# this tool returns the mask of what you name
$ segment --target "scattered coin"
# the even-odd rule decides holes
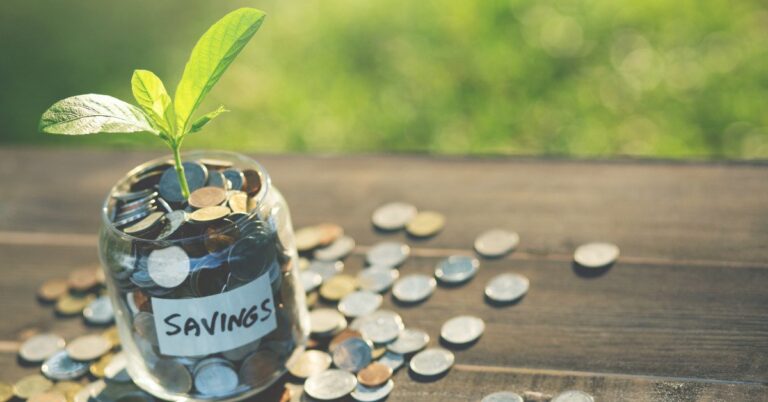
[[[57,300],[55,307],[55,309],[59,314],[68,316],[82,313],[84,309],[91,301],[95,299],[94,295],[89,295],[82,297],[67,294]]]
[[[593,396],[582,391],[574,390],[570,390],[561,393],[552,398],[550,402],[594,402]]]
[[[89,372],[96,378],[101,378],[105,377],[105,371],[106,367],[110,364],[113,359],[115,355],[111,353],[107,353],[99,358],[98,360],[92,363],[89,368]]]
[[[165,391],[173,393],[186,393],[190,391],[192,387],[192,377],[188,369],[182,364],[174,359],[162,358],[156,362],[151,371],[156,380]]]
[[[365,290],[351,292],[345,296],[339,301],[338,306],[339,311],[346,316],[352,318],[370,314],[377,310],[382,305],[383,298],[380,294]]]
[[[405,359],[403,355],[388,351],[377,361],[383,364],[388,365],[394,372],[401,368],[404,364]]]
[[[432,277],[420,274],[410,274],[401,278],[394,284],[392,293],[399,301],[407,303],[416,303],[425,300],[431,296],[435,289],[436,285],[436,280]]]
[[[205,359],[198,362],[194,370],[194,387],[201,393],[208,396],[223,396],[233,391],[239,385],[239,376],[232,364],[224,359],[214,357]]]
[[[523,394],[523,398],[525,402],[548,402],[552,399],[552,395],[546,394],[541,392],[533,391],[525,391]]]
[[[314,271],[306,270],[300,272],[299,277],[302,286],[306,292],[311,292],[316,289],[321,285],[323,281],[323,277],[318,273]]]
[[[479,318],[471,316],[457,316],[444,323],[441,329],[441,337],[446,341],[455,345],[460,345],[470,343],[475,341],[483,334],[485,327],[484,321]]]
[[[69,281],[65,279],[54,279],[44,282],[43,284],[39,289],[37,294],[39,298],[43,301],[52,302],[60,298],[66,294],[69,290]]]
[[[12,398],[13,398],[14,394],[13,393],[13,386],[9,384],[4,382],[0,382],[0,402],[6,402]]]
[[[373,362],[358,372],[357,377],[358,383],[370,388],[377,387],[387,382],[391,377],[393,373],[392,368],[385,364],[378,362]]]
[[[311,333],[320,336],[332,335],[337,332],[340,331],[346,327],[346,319],[336,310],[327,308],[313,309],[309,314],[311,327]]]
[[[421,350],[426,347],[430,339],[429,335],[424,331],[417,329],[406,328],[400,332],[397,339],[393,342],[387,345],[387,349],[392,352],[402,355],[410,354]]]
[[[196,210],[189,215],[189,218],[193,221],[200,223],[207,223],[216,221],[225,217],[231,213],[231,210],[226,206],[209,206]]]
[[[475,257],[457,255],[455,256],[451,256],[439,262],[435,269],[435,277],[443,283],[454,284],[464,283],[474,277],[478,271],[479,267],[479,262]]]
[[[577,248],[574,254],[574,261],[582,267],[591,268],[601,268],[613,264],[618,258],[620,253],[619,249],[616,245],[608,243],[588,243]]]
[[[99,380],[94,382],[93,382],[86,385],[75,395],[72,402],[89,402],[93,398],[99,395],[106,387],[106,382],[103,380]]]
[[[329,245],[323,248],[315,250],[314,257],[319,260],[328,261],[334,261],[343,259],[349,255],[354,249],[356,244],[353,238],[346,236],[341,236]]]
[[[87,323],[94,325],[106,325],[112,323],[114,320],[114,313],[111,302],[108,296],[104,295],[95,299],[87,306],[83,309],[83,316]]]
[[[359,371],[370,364],[372,357],[372,345],[367,341],[362,338],[350,337],[339,343],[333,352],[332,357],[334,365],[341,369],[355,373]]]
[[[362,334],[358,331],[350,328],[346,328],[335,335],[329,344],[328,349],[329,352],[332,353],[340,343],[349,338],[354,337],[362,338]]]
[[[340,274],[332,277],[324,281],[320,288],[320,295],[327,300],[333,301],[337,301],[351,293],[354,292],[357,287],[357,280],[353,277],[348,275]]]
[[[306,350],[293,362],[288,366],[289,372],[294,376],[298,378],[306,378],[320,373],[328,369],[333,361],[331,357],[327,352],[316,350]]]
[[[210,187],[202,187],[190,193],[190,195],[187,201],[191,207],[199,209],[221,205],[226,199],[226,191],[220,187],[208,186]]]
[[[80,292],[84,292],[95,287],[98,283],[98,280],[96,272],[97,268],[81,268],[83,269],[78,269],[72,272],[69,277],[69,286],[74,290]]]
[[[24,361],[31,362],[41,362],[52,356],[63,349],[65,346],[65,340],[61,337],[55,334],[49,333],[44,333],[33,336],[22,343],[19,349],[19,355]]]
[[[399,270],[387,267],[372,266],[359,271],[357,277],[358,283],[362,289],[377,293],[382,293],[389,289],[399,277]]]
[[[66,351],[69,357],[78,361],[91,361],[96,359],[108,352],[112,347],[109,341],[104,337],[100,335],[93,334],[78,337],[71,341],[66,347]]]
[[[500,257],[514,250],[519,245],[519,235],[514,232],[502,229],[492,229],[481,234],[477,237],[474,243],[474,247],[477,253],[485,257],[492,258]]]
[[[87,363],[74,360],[70,358],[66,351],[61,351],[46,359],[42,366],[41,370],[44,375],[50,379],[59,381],[62,380],[72,380],[80,378],[88,372],[89,366]]]
[[[327,246],[331,244],[344,235],[344,232],[342,227],[338,225],[329,223],[324,223],[316,226],[315,229],[318,235],[318,246]]]
[[[445,224],[445,216],[437,212],[431,211],[424,211],[418,213],[406,226],[406,230],[410,235],[418,237],[430,237],[442,230]]]
[[[113,348],[119,345],[120,343],[119,334],[117,328],[113,326],[113,327],[110,328],[104,331],[101,335],[111,344]]]
[[[356,376],[346,371],[335,369],[330,369],[312,376],[305,381],[304,390],[310,397],[320,400],[331,400],[338,399],[347,395],[356,389],[357,383]]]
[[[418,353],[410,360],[410,367],[413,372],[424,377],[430,377],[439,375],[449,370],[453,365],[455,358],[453,353],[447,350],[440,348],[429,348]]]
[[[499,392],[496,392],[485,396],[480,402],[524,402],[524,399],[519,395],[513,392],[507,391],[503,391]]]
[[[372,215],[372,223],[379,229],[387,231],[398,230],[403,228],[417,215],[417,209],[413,205],[401,202],[393,202],[381,206],[374,211]]]
[[[307,270],[315,272],[321,275],[323,281],[328,280],[334,276],[339,274],[343,271],[344,267],[343,262],[339,261],[332,262],[326,261],[312,260],[307,269]]]
[[[51,390],[45,392],[32,395],[28,400],[30,402],[67,402],[66,396],[62,393]]]
[[[390,379],[384,384],[373,388],[367,387],[359,383],[356,388],[351,394],[352,398],[360,402],[371,402],[383,400],[389,395],[394,388],[394,382]]]
[[[395,340],[404,326],[402,319],[397,313],[387,310],[379,310],[374,313],[356,318],[352,323],[350,327],[355,330],[359,331],[365,339],[368,339],[378,344],[385,344]]]
[[[165,288],[173,288],[181,284],[188,277],[190,269],[190,261],[188,256],[184,250],[176,245],[166,248],[152,251],[149,255],[147,262],[147,269],[150,277],[154,283]]]
[[[77,382],[71,381],[60,381],[55,384],[50,390],[61,393],[65,396],[67,401],[73,401],[74,397],[83,387],[83,385]]]
[[[528,278],[522,275],[513,273],[504,273],[496,276],[489,281],[485,288],[485,295],[492,300],[500,303],[511,302],[520,299],[528,292],[530,284]]]
[[[367,261],[370,266],[392,267],[396,267],[401,265],[407,258],[410,254],[410,247],[403,243],[387,241],[388,242],[380,242],[367,251]]]
[[[36,394],[44,392],[52,388],[53,383],[41,375],[36,374],[24,377],[15,383],[13,387],[13,394],[20,399],[27,399]]]

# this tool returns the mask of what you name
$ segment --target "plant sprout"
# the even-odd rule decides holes
[[[192,116],[204,98],[259,28],[265,16],[262,11],[251,8],[241,8],[228,14],[211,26],[199,40],[194,47],[172,100],[160,78],[148,70],[135,70],[131,79],[132,93],[139,107],[107,95],[89,94],[74,96],[58,101],[42,114],[39,126],[40,131],[51,134],[77,135],[103,133],[127,133],[148,132],[161,138],[173,152],[175,168],[183,195],[188,199],[189,191],[180,154],[180,148],[186,135],[199,131],[208,123],[226,110],[222,106],[192,121]]]

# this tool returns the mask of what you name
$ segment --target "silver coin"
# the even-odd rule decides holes
[[[400,332],[405,328],[401,317],[397,313],[387,310],[379,310],[371,314],[356,318],[349,327],[360,332],[366,340],[368,339],[378,344],[386,344],[396,339]]]
[[[318,249],[314,252],[314,257],[319,260],[326,261],[332,261],[341,260],[348,256],[352,252],[356,245],[355,240],[348,236],[341,236],[328,246]]]
[[[418,353],[410,360],[410,367],[413,372],[419,375],[427,377],[436,376],[446,372],[451,368],[454,362],[455,358],[453,353],[447,350],[440,348],[429,348]]]
[[[228,169],[222,172],[223,176],[227,179],[229,183],[228,187],[233,190],[237,190],[237,191],[241,190],[245,182],[245,177],[243,173],[239,170],[235,169]]]
[[[174,203],[183,203],[186,199],[182,192],[179,182],[177,173],[174,167],[170,167],[165,170],[162,175],[158,186],[160,194],[165,200]],[[204,165],[194,162],[183,162],[182,164],[190,193],[204,186],[207,181],[208,171]]]
[[[582,391],[574,390],[571,390],[560,393],[553,398],[552,397],[551,402],[594,402],[594,397],[591,395]]]
[[[612,264],[618,259],[620,252],[619,248],[615,245],[610,243],[590,243],[579,246],[574,253],[574,261],[582,267],[593,268],[601,268]]]
[[[58,381],[69,380],[73,380],[81,377],[87,373],[89,369],[89,364],[86,362],[81,362],[71,359],[65,351],[59,351],[47,359],[46,359],[41,368],[42,372],[47,378]]]
[[[238,375],[234,367],[226,360],[218,358],[211,358],[200,361],[194,369],[194,385],[197,391],[206,396],[222,396],[230,393],[237,388],[239,381]]]
[[[312,309],[309,314],[310,320],[311,333],[320,336],[326,336],[331,335],[345,328],[347,324],[345,317],[336,310],[327,308]]]
[[[499,392],[496,392],[485,396],[480,402],[524,402],[524,399],[519,395],[513,392],[507,391],[503,391]]]
[[[161,197],[157,197],[159,198],[156,198],[157,202],[165,213],[170,213],[174,212],[173,208]]]
[[[190,271],[190,260],[187,254],[181,247],[176,246],[172,246],[167,248],[152,251],[149,255],[147,262],[147,270],[149,275],[153,282],[162,287],[167,288],[175,288],[184,282],[188,276]]]
[[[450,284],[457,284],[465,282],[474,277],[478,271],[479,267],[479,261],[475,257],[455,255],[457,256],[451,256],[439,262],[435,269],[435,277],[442,282]]]
[[[347,371],[355,373],[369,365],[372,360],[372,345],[367,341],[358,337],[350,337],[338,344],[334,349],[332,356],[333,362],[337,368]]]
[[[485,295],[492,300],[498,302],[510,302],[521,298],[528,292],[530,285],[528,278],[522,275],[513,273],[505,273],[496,276],[489,281],[485,288]]]
[[[165,214],[163,224],[164,225],[161,229],[157,237],[158,240],[166,239],[171,237],[178,232],[181,227],[189,220],[187,212],[182,210],[176,210]]]
[[[318,273],[314,271],[306,270],[300,272],[299,277],[301,283],[304,290],[308,293],[314,290],[320,286],[323,281],[323,277]]]
[[[97,298],[84,308],[83,313],[84,318],[89,324],[98,325],[104,325],[109,324],[114,321],[114,311],[110,300],[108,296],[104,295]]]
[[[258,350],[261,343],[261,339],[257,339],[257,340],[246,344],[239,347],[222,352],[222,356],[227,359],[231,361],[240,361],[244,359],[257,350]]]
[[[404,228],[417,214],[417,208],[413,205],[401,202],[393,202],[381,206],[374,211],[372,215],[372,223],[378,228],[384,230],[396,230]]]
[[[125,215],[120,215],[116,216],[114,222],[114,226],[119,228],[138,221],[142,219],[147,217],[150,213],[154,212],[155,207],[137,210]]]
[[[358,383],[356,389],[351,393],[351,397],[357,401],[362,402],[373,402],[382,400],[390,394],[394,388],[394,382],[390,378],[386,383],[380,386],[372,388],[364,386]]]
[[[444,323],[441,329],[441,337],[446,341],[453,344],[458,345],[470,343],[476,340],[483,334],[485,327],[484,321],[479,318],[471,316],[457,316]]]
[[[128,192],[116,193],[111,196],[120,201],[128,203],[129,202],[150,196],[157,193],[152,189],[147,189],[134,192]]]
[[[151,373],[162,387],[166,391],[174,393],[186,393],[190,391],[192,387],[192,378],[191,374],[185,365],[175,360],[166,358],[161,358],[152,368]]]
[[[152,345],[158,345],[158,339],[153,314],[144,311],[140,311],[133,316],[133,326],[135,333],[141,337]]]
[[[365,290],[353,292],[343,297],[338,304],[338,310],[347,317],[353,318],[373,313],[381,306],[383,298],[380,294]]]
[[[358,283],[361,288],[362,289],[377,293],[382,293],[389,289],[399,277],[399,270],[387,267],[372,266],[359,271],[357,277]]]
[[[305,381],[304,390],[310,397],[320,400],[332,400],[341,398],[349,394],[354,391],[357,385],[357,380],[354,374],[343,370],[333,369],[329,369],[318,374],[311,376]]]
[[[307,270],[315,272],[321,275],[323,282],[343,272],[344,266],[343,262],[339,261],[326,261],[315,260],[311,261]]]
[[[429,335],[423,330],[406,328],[400,332],[397,339],[387,345],[387,349],[392,352],[403,355],[405,355],[422,350],[428,343],[430,339]]]
[[[410,254],[410,247],[407,245],[402,243],[389,241],[387,242],[380,242],[369,249],[366,256],[368,264],[374,266],[397,267],[401,265],[406,260]]]
[[[432,277],[420,274],[410,274],[399,279],[394,285],[392,290],[393,294],[399,301],[409,303],[414,303],[422,301],[431,296],[435,289],[436,285],[436,280]]]
[[[44,333],[33,336],[22,343],[19,349],[19,356],[25,361],[33,363],[41,362],[63,350],[66,344],[65,340],[58,335],[51,333]]]
[[[379,358],[378,362],[379,362],[388,366],[395,372],[399,369],[404,365],[404,356],[390,351],[386,351],[383,356]]]
[[[475,250],[482,256],[491,258],[503,256],[516,248],[519,243],[519,235],[514,232],[502,229],[493,229],[480,234],[476,239],[474,243]]]

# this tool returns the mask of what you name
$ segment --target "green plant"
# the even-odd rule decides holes
[[[133,95],[140,108],[108,95],[89,94],[70,97],[57,102],[44,112],[39,124],[40,131],[51,134],[77,135],[103,133],[124,133],[149,132],[161,138],[173,152],[176,170],[180,186],[185,197],[190,195],[180,155],[180,147],[186,135],[200,130],[210,121],[227,110],[220,107],[192,121],[191,117],[202,101],[261,25],[265,15],[262,11],[251,8],[241,8],[226,15],[207,30],[194,47],[172,100],[160,78],[148,70],[134,70],[131,82]]]

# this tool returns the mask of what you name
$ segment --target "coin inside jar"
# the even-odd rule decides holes
[[[184,250],[177,246],[172,246],[167,248],[152,251],[149,255],[147,262],[147,269],[149,276],[153,282],[162,287],[167,288],[173,288],[184,282],[189,274],[190,268],[190,259]]]
[[[283,368],[283,362],[278,353],[270,349],[261,349],[247,356],[244,360],[239,371],[239,375],[241,383],[253,386],[263,385],[265,380]]]
[[[173,203],[182,203],[187,200],[182,191],[179,183],[178,174],[174,167],[169,167],[163,173],[158,184],[160,195],[167,201]],[[208,171],[206,167],[202,164],[194,162],[183,162],[182,164],[184,171],[187,184],[190,192],[192,192],[204,186],[207,181]]]
[[[373,362],[358,372],[357,377],[359,383],[368,387],[376,387],[385,383],[391,378],[393,371],[390,367],[382,363],[377,362]]]
[[[123,229],[123,232],[130,235],[140,235],[145,233],[150,232],[154,229],[160,226],[161,221],[166,214],[163,212],[153,212],[143,219],[134,224]]]
[[[223,218],[230,214],[231,210],[225,206],[211,206],[205,207],[192,212],[189,216],[191,220],[199,223],[203,223],[212,222]]]
[[[248,211],[247,202],[248,204],[248,195],[242,191],[238,191],[230,194],[228,201],[228,205],[233,212],[240,213],[247,213]]]
[[[294,376],[298,378],[306,378],[320,373],[329,368],[332,362],[331,356],[327,352],[316,350],[307,350],[288,366],[289,372]]]
[[[198,209],[220,205],[226,200],[226,192],[223,188],[210,186],[208,187],[202,187],[192,192],[189,197],[188,202],[191,207]]]
[[[242,172],[245,179],[243,189],[249,196],[253,196],[257,194],[261,190],[262,184],[261,175],[255,170],[251,169],[247,169]]]
[[[218,358],[210,358],[201,361],[195,366],[194,375],[194,387],[201,393],[208,396],[218,396],[225,395],[233,391],[237,386],[239,382],[239,377],[232,364],[226,360]]]
[[[175,360],[166,358],[162,358],[156,362],[151,371],[153,375],[158,382],[166,391],[174,393],[186,393],[190,391],[192,387],[192,376],[186,367],[182,364]]]

